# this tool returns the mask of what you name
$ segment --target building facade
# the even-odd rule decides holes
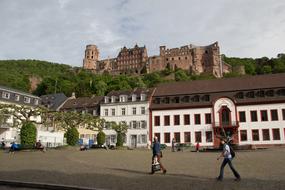
[[[128,129],[124,141],[124,145],[131,147],[145,147],[148,145],[149,127],[149,101],[154,89],[140,89],[138,88],[133,90],[127,91],[115,91],[111,92],[104,98],[104,102],[102,102],[100,108],[101,118],[105,119],[106,125],[104,131],[106,135],[106,144],[111,145],[116,144],[116,132],[110,128],[108,122],[116,122],[117,124],[122,123],[128,125]]]
[[[285,74],[275,74],[271,75],[267,75],[202,81],[196,81],[182,82],[163,84],[157,87],[151,101],[150,110],[150,119],[149,138],[152,139],[154,135],[159,138],[161,143],[170,145],[173,137],[178,142],[189,144],[195,144],[199,141],[202,146],[216,147],[220,147],[220,137],[225,136],[232,139],[234,144],[239,145],[248,145],[261,146],[285,144]]]
[[[167,68],[172,69],[180,68],[194,74],[208,73],[213,75],[218,78],[222,77],[224,73],[231,72],[231,66],[223,62],[220,55],[220,49],[217,41],[216,43],[206,46],[195,46],[191,44],[177,48],[173,48],[169,49],[164,46],[160,46],[160,54],[149,57],[148,56],[146,47],[140,47],[136,45],[132,48],[123,47],[116,58],[107,59],[103,60],[99,60],[99,51],[96,45],[86,45],[85,56],[83,62],[83,68],[86,69],[91,70],[95,73],[103,73],[105,72],[113,74],[140,74],[148,72],[150,73],[163,70]]]

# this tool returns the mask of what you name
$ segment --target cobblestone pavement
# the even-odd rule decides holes
[[[82,152],[74,149],[56,150],[50,150],[45,153],[39,152],[17,152],[14,154],[0,152],[0,180],[16,180],[26,182],[31,182],[48,183],[66,185],[72,185],[105,189],[188,189],[209,189],[213,190],[217,189],[221,190],[225,189],[274,190],[285,190],[285,148],[274,148],[263,150],[237,152],[236,157],[233,162],[234,165],[241,175],[242,180],[239,182],[234,181],[234,177],[227,165],[225,171],[225,178],[223,182],[217,182],[215,179],[219,172],[219,168],[222,160],[217,161],[218,152],[198,153],[188,151],[180,152],[172,152],[164,149],[162,161],[167,170],[167,174],[163,175],[160,171],[150,176],[151,150],[90,150]]]

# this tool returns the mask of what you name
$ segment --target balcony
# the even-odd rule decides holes
[[[232,121],[230,122],[219,122],[213,123],[213,128],[222,128],[220,127],[227,128],[238,128],[239,126],[239,122],[237,121]]]

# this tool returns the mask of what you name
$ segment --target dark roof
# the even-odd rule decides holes
[[[130,90],[126,90],[112,91],[107,94],[108,97],[115,96],[117,97],[121,95],[125,95],[130,96],[134,94],[138,96],[140,96],[142,94],[146,94],[146,95],[149,99],[152,95],[154,90],[154,88],[148,88],[150,89],[142,88],[137,88]]]
[[[103,96],[96,96],[92,97],[81,97],[73,99],[71,99],[67,100],[61,108],[60,108],[61,110],[66,109],[72,109],[85,108],[89,108],[98,106],[100,102],[103,98]]]
[[[55,94],[50,94],[41,96],[42,102],[41,101],[42,105],[43,105],[47,107],[52,110],[57,110],[67,99],[66,95],[63,93],[57,93]]]
[[[39,98],[39,97],[29,93],[15,89],[8,87],[0,85],[0,89],[2,89],[6,91],[9,91],[13,93],[18,93],[18,94],[27,96],[35,98]]]
[[[158,85],[154,94],[154,96],[182,95],[185,94],[192,94],[222,92],[240,91],[249,90],[259,89],[274,88],[280,88],[285,87],[285,73],[280,74],[259,75],[253,76],[246,76],[234,78],[215,79],[211,80],[188,81],[180,82],[166,83]]]

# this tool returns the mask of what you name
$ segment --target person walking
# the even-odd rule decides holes
[[[152,150],[153,151],[152,162],[153,163],[155,159],[156,158],[160,166],[160,168],[163,172],[163,174],[166,174],[167,170],[164,167],[161,162],[161,155],[160,144],[157,137],[155,135],[154,140]],[[151,174],[153,174],[156,172],[152,169],[154,168],[151,169]]]
[[[172,140],[172,152],[173,152],[177,151],[175,150],[176,148],[176,141],[174,137]]]
[[[221,143],[223,146],[223,152],[221,154],[217,159],[218,160],[222,157],[224,157],[224,159],[221,165],[220,169],[220,173],[218,177],[217,178],[218,181],[222,181],[223,180],[224,168],[226,165],[227,164],[228,164],[233,173],[236,178],[235,180],[238,181],[242,180],[241,179],[240,175],[233,166],[232,163],[232,157],[229,145],[227,143],[226,144],[224,138],[223,140],[222,138]]]

